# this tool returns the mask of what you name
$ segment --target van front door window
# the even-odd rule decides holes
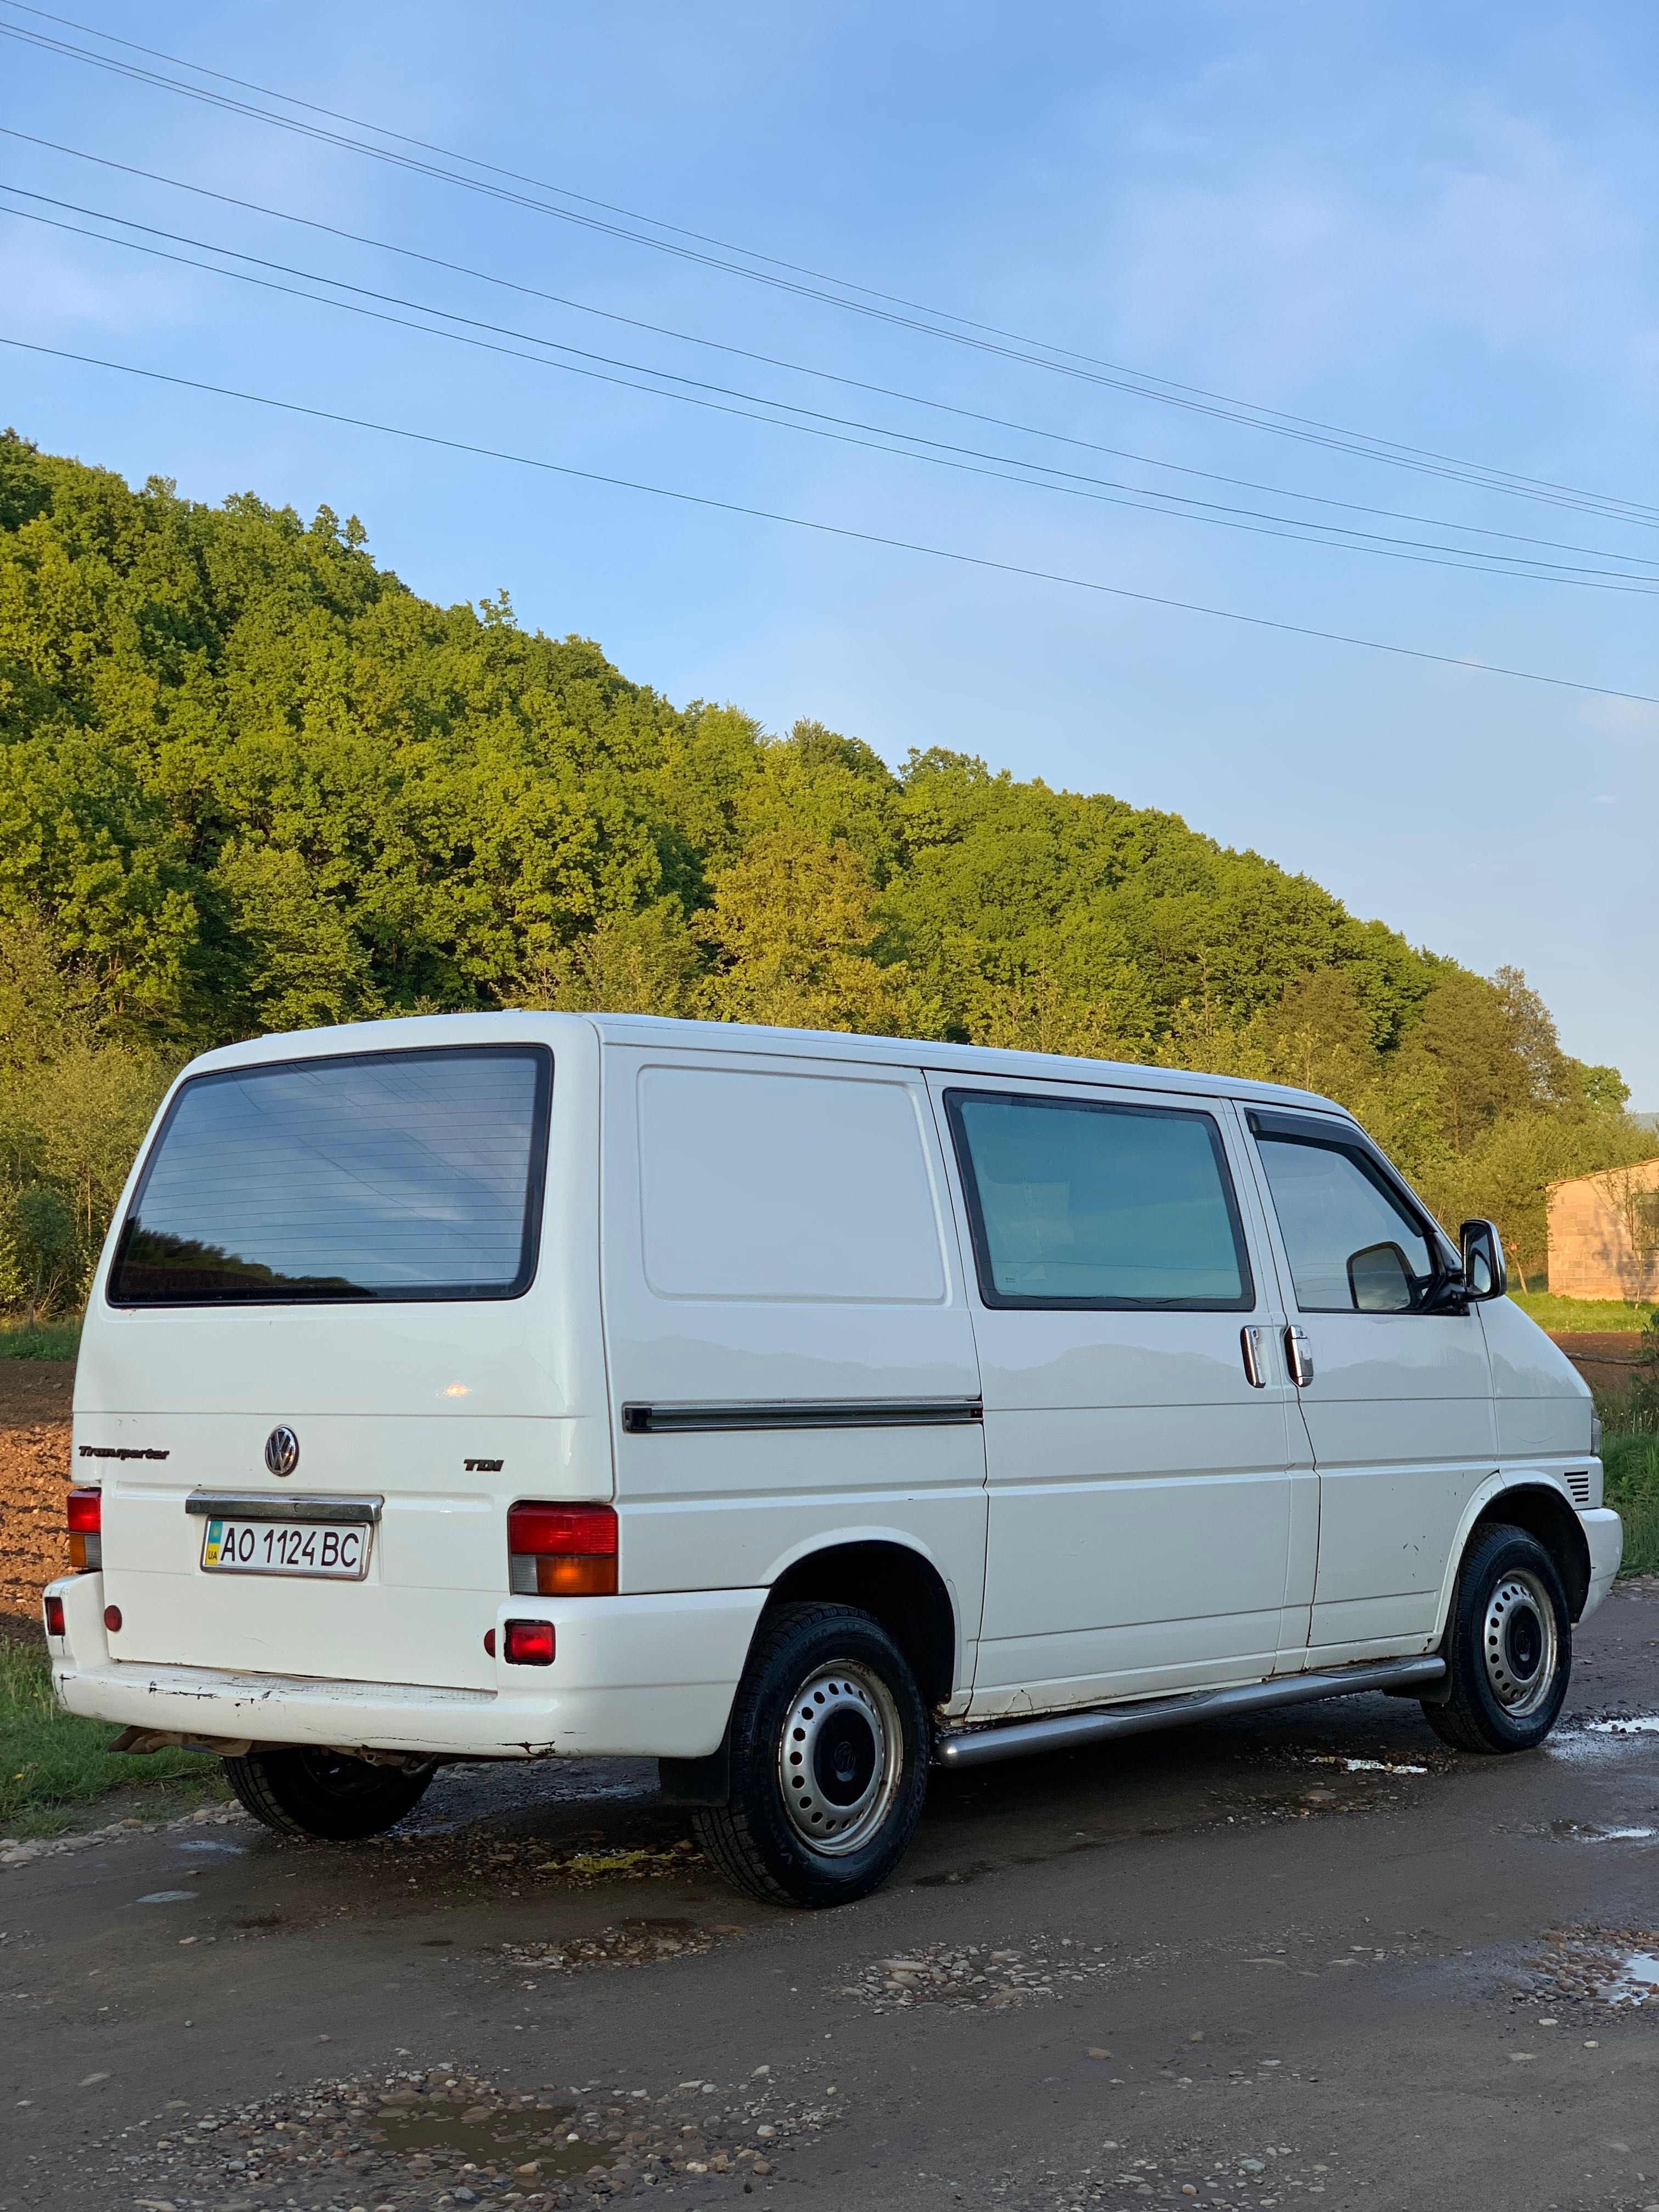
[[[1407,1212],[1379,1170],[1359,1149],[1263,1134],[1260,1147],[1282,1232],[1298,1303],[1304,1313],[1347,1311],[1399,1312],[1420,1310],[1437,1278],[1434,1258],[1421,1224]]]

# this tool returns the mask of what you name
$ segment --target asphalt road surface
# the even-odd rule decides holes
[[[648,1765],[450,1771],[399,1835],[355,1848],[284,1845],[237,1814],[118,1835],[0,1871],[0,2208],[114,2208],[556,2206],[608,2200],[787,2208],[1250,2207],[1638,2208],[1659,2199],[1659,1583],[1624,1587],[1583,1634],[1566,1719],[1545,1752],[1506,1760],[1456,1757],[1440,1747],[1413,1705],[1371,1697],[938,1780],[916,1846],[884,1893],[836,1914],[785,1914],[735,1898],[695,1858],[685,1815],[660,1804]]]

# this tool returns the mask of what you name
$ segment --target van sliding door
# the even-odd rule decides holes
[[[986,1601],[974,1713],[1060,1706],[1272,1675],[1285,1644],[1305,1644],[1307,1590],[1292,1590],[1291,1413],[1278,1337],[1276,1280],[1260,1249],[1255,1206],[1240,1206],[1231,1149],[1240,1140],[1229,1102],[1170,1093],[935,1076],[933,1085],[951,1136],[975,1278],[972,1307],[984,1394],[989,1506]]]

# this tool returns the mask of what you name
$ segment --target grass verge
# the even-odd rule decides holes
[[[1605,1502],[1619,1512],[1624,1523],[1625,1546],[1621,1574],[1659,1574],[1659,1434],[1606,1435],[1602,1452],[1605,1479]]]
[[[0,1642],[0,1833],[15,1838],[57,1834],[74,1825],[74,1810],[116,1791],[135,1794],[142,1817],[171,1816],[225,1794],[216,1759],[172,1749],[137,1757],[109,1754],[105,1747],[115,1732],[110,1724],[65,1714],[54,1704],[46,1651],[25,1643]]]
[[[81,1325],[79,1318],[66,1322],[40,1322],[30,1327],[15,1320],[0,1322],[0,1358],[74,1362],[77,1355]]]
[[[1566,1297],[1545,1291],[1526,1293],[1511,1289],[1510,1298],[1540,1326],[1548,1330],[1593,1332],[1635,1332],[1642,1330],[1656,1309],[1652,1304],[1583,1300]]]

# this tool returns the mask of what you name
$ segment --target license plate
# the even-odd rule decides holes
[[[209,1572],[307,1577],[351,1580],[362,1580],[368,1565],[372,1531],[369,1524],[336,1524],[301,1522],[251,1522],[226,1517],[207,1519],[201,1562],[203,1570]]]

